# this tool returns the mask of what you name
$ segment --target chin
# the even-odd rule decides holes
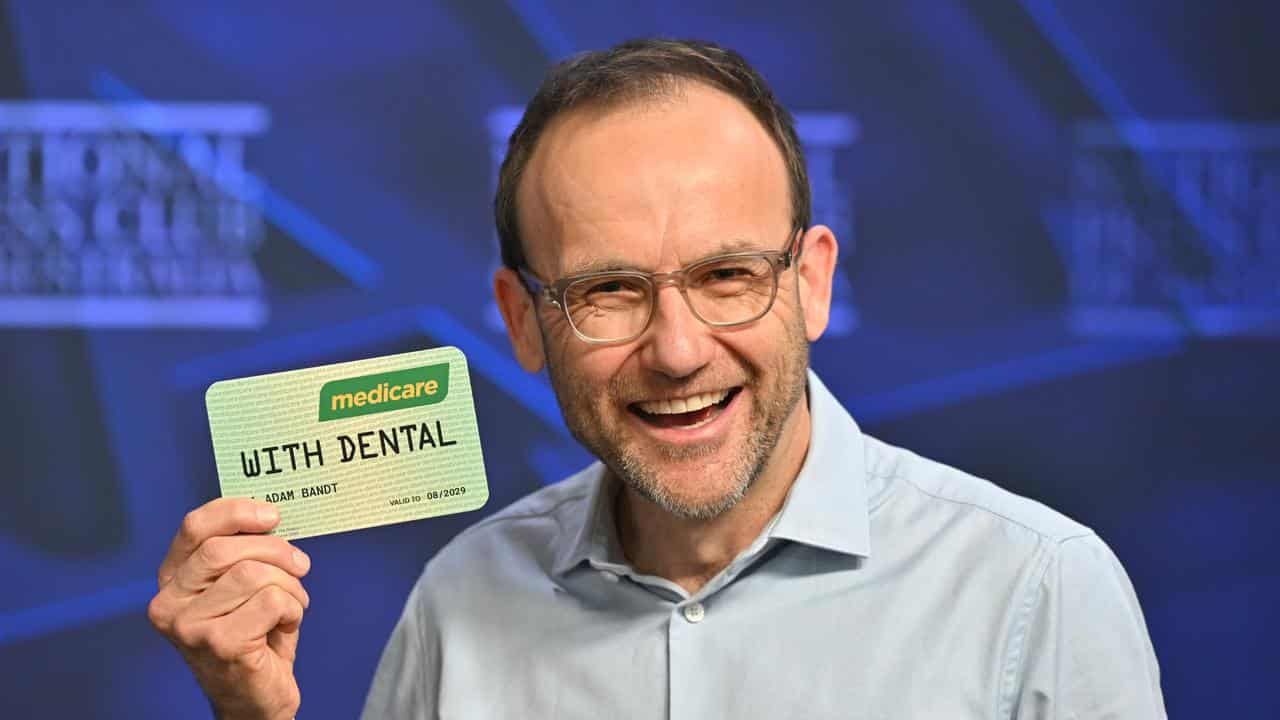
[[[687,520],[704,521],[711,520],[729,511],[740,502],[745,494],[745,488],[740,490],[735,488],[728,492],[716,495],[703,493],[689,497],[672,494],[660,499],[649,498],[670,514]]]
[[[694,520],[709,520],[729,510],[742,500],[750,484],[751,477],[746,468],[734,467],[735,463],[717,462],[706,457],[707,453],[681,460],[642,461],[633,454],[625,452],[617,467],[612,468],[615,474],[635,492],[674,516]]]

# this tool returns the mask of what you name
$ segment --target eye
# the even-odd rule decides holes
[[[743,267],[722,266],[714,268],[707,273],[706,280],[711,281],[725,281],[738,279],[749,276],[753,274],[750,269]]]
[[[566,299],[572,305],[583,305],[601,309],[616,309],[641,304],[647,300],[647,289],[643,281],[630,277],[618,276],[595,278],[585,278],[566,289]]]
[[[618,293],[629,289],[623,281],[617,279],[613,279],[596,283],[587,289],[587,294],[605,294]]]
[[[743,257],[726,258],[711,262],[699,268],[690,275],[689,289],[706,297],[717,298],[740,297],[747,294],[756,294],[767,293],[771,287],[772,273],[768,260],[761,257],[749,256]]]
[[[734,286],[744,283],[752,283],[767,274],[768,269],[750,261],[741,261],[715,264],[704,268],[695,274],[693,280],[695,285],[703,287]]]

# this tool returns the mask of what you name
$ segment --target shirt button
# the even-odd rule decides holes
[[[701,603],[695,602],[685,606],[682,610],[682,614],[687,621],[695,624],[701,622],[705,616],[705,608]]]

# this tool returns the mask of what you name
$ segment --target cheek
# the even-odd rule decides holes
[[[595,347],[584,342],[578,337],[561,312],[548,310],[542,318],[541,329],[545,351],[554,372],[564,380],[593,377],[592,367],[597,361],[593,358]]]
[[[785,303],[780,296],[769,314],[738,332],[732,332],[724,334],[724,344],[727,350],[758,368],[770,367],[776,364],[778,358],[794,344],[792,339],[797,333],[797,327],[803,327],[796,307],[791,303]]]
[[[802,309],[799,300],[799,293],[794,285],[787,282],[787,278],[784,277],[769,315],[777,320],[779,325],[783,326],[794,323],[800,322],[802,315]]]
[[[580,343],[580,340],[568,323],[562,311],[552,308],[545,308],[541,320],[541,327],[543,328],[544,338],[550,349],[558,349],[563,352],[572,350],[572,343]]]
[[[624,349],[607,346],[600,347],[587,345],[574,335],[565,342],[556,344],[555,365],[560,372],[561,382],[568,385],[561,389],[577,399],[579,405],[596,405],[609,402],[614,395],[615,386],[621,378],[628,355]]]

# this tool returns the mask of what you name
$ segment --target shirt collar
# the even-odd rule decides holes
[[[554,575],[563,575],[585,561],[605,562],[610,559],[616,534],[613,516],[614,500],[614,484],[602,462],[597,461],[581,472],[586,475],[589,489],[585,513],[574,513],[568,519],[564,536],[570,540],[562,544],[552,569]]]
[[[869,513],[862,434],[856,423],[813,371],[809,369],[807,379],[811,426],[810,442],[804,463],[779,513],[768,529],[769,537],[788,540],[845,554],[870,556]],[[603,464],[598,461],[584,470],[590,488],[585,513],[574,514],[566,529],[567,542],[562,544],[552,569],[553,574],[562,575],[587,560],[597,564],[622,562],[613,514],[616,488]]]
[[[870,556],[869,506],[862,433],[853,419],[811,369],[808,374],[808,394],[811,423],[810,442],[805,460],[770,533],[771,537],[785,539],[850,555]]]

